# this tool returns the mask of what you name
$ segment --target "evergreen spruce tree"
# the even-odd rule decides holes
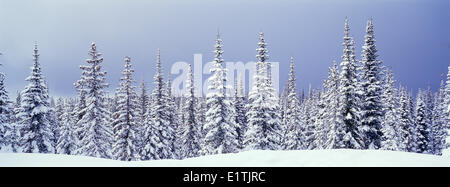
[[[448,134],[450,130],[450,66],[449,64],[445,90],[445,94],[444,101],[442,105],[444,112],[444,117],[445,123],[444,121],[444,126]],[[450,142],[446,142],[444,148],[446,148],[450,147]]]
[[[77,140],[76,142],[77,137],[74,130],[75,126],[75,122],[73,116],[72,118],[72,113],[75,107],[75,103],[71,99],[67,99],[64,104],[63,107],[62,114],[60,117],[61,119],[59,128],[60,136],[58,140],[56,148],[56,152],[59,154],[66,154],[71,155],[76,153],[77,145]]]
[[[364,134],[365,148],[368,149],[379,149],[381,146],[381,139],[382,135],[381,130],[382,126],[381,125],[383,117],[382,108],[383,108],[381,100],[382,90],[382,82],[380,78],[381,70],[381,61],[377,59],[378,55],[376,53],[377,51],[375,43],[375,39],[372,20],[369,20],[367,23],[365,39],[365,43],[363,47],[362,56],[362,68],[362,81],[363,99],[361,113],[362,124],[361,129]]]
[[[112,154],[115,159],[126,161],[136,160],[139,156],[138,151],[138,143],[136,135],[139,130],[139,119],[140,117],[137,109],[139,108],[137,94],[135,90],[133,75],[134,70],[132,69],[131,60],[129,57],[125,57],[125,64],[120,81],[120,86],[116,91],[118,98],[117,108],[116,113],[117,118],[114,123],[115,123],[114,130],[114,141]]]
[[[14,103],[12,107],[12,114],[10,117],[10,121],[9,126],[6,131],[4,137],[9,141],[10,151],[15,152],[21,152],[20,147],[19,136],[19,129],[17,124],[18,120],[17,115],[20,111],[21,97],[21,95],[19,91],[17,91],[16,101]]]
[[[432,122],[432,130],[433,146],[432,144],[433,149],[431,152],[436,155],[442,155],[442,151],[445,147],[446,142],[447,132],[445,128],[446,117],[445,114],[445,86],[443,81],[441,81],[440,87],[435,97],[434,103]]]
[[[80,149],[78,149],[82,147],[81,141],[83,138],[85,134],[84,130],[83,125],[81,122],[81,120],[86,112],[86,100],[87,90],[85,86],[84,85],[86,81],[84,81],[84,75],[82,75],[80,80],[74,83],[75,88],[76,88],[78,93],[77,95],[76,104],[72,114],[74,118],[75,125],[74,129],[75,133],[77,146],[77,150],[75,150],[75,154],[79,155],[82,154]]]
[[[232,113],[232,117],[233,123],[234,123],[238,126],[237,131],[238,147],[239,149],[243,149],[244,147],[243,143],[244,139],[244,135],[247,129],[247,124],[246,111],[245,104],[246,100],[243,81],[241,74],[235,82],[235,86],[232,107],[233,105]]]
[[[55,116],[56,120],[58,123],[58,128],[61,124],[62,118],[62,116],[64,113],[64,104],[65,106],[64,99],[61,97],[59,97],[56,102],[55,105]]]
[[[197,124],[195,117],[196,111],[196,99],[194,93],[194,82],[193,78],[192,69],[190,65],[189,67],[188,74],[187,74],[185,98],[183,106],[184,119],[183,124],[180,124],[178,131],[179,131],[181,147],[180,154],[180,158],[186,158],[199,156],[201,147],[200,146],[201,139],[200,130],[200,124]]]
[[[281,124],[279,113],[279,103],[276,95],[271,88],[271,80],[268,78],[267,71],[268,66],[266,61],[269,57],[267,53],[266,44],[263,33],[259,33],[259,40],[256,56],[258,60],[256,63],[257,72],[254,78],[255,80],[249,95],[249,101],[247,105],[248,130],[245,134],[244,143],[246,149],[278,150],[281,146],[280,144],[282,139]]]
[[[137,103],[138,119],[138,124],[137,128],[138,130],[139,131],[135,132],[138,149],[140,155],[144,147],[146,126],[145,121],[147,112],[149,107],[150,99],[147,93],[147,87],[143,78],[142,81],[139,87],[138,99]]]
[[[22,151],[26,153],[54,153],[54,135],[52,129],[51,118],[51,112],[48,93],[46,88],[39,61],[39,56],[37,46],[35,43],[33,58],[34,63],[32,67],[30,76],[26,79],[29,83],[21,93],[21,103],[18,109],[17,120],[18,118],[18,127],[20,134],[19,142],[21,146]]]
[[[316,130],[315,121],[317,121],[318,116],[317,115],[319,108],[318,106],[320,98],[320,92],[316,90],[312,90],[310,87],[310,98],[306,99],[303,105],[302,123],[304,127],[303,129],[304,143],[304,148],[307,149],[311,150],[316,148],[315,142],[314,144]]]
[[[322,105],[324,105],[319,112],[319,116],[323,115],[323,117],[319,117],[317,124],[318,134],[316,135],[318,143],[317,142],[318,148],[333,149],[346,148],[345,135],[346,137],[346,125],[339,109],[340,102],[339,101],[340,97],[339,86],[340,80],[339,69],[335,61],[333,67],[329,68],[328,78],[325,84],[326,91],[322,99]],[[323,119],[323,121],[319,119]]]
[[[419,90],[416,101],[415,121],[416,129],[416,141],[418,145],[417,148],[416,152],[419,153],[429,153],[429,144],[431,143],[430,134],[431,126],[430,122],[427,118],[428,113],[427,115],[426,97],[425,93],[419,89]]]
[[[92,43],[89,51],[89,55],[91,58],[85,61],[89,64],[86,66],[79,66],[82,71],[82,76],[77,85],[81,86],[79,89],[80,94],[85,94],[85,108],[79,107],[80,110],[77,116],[81,117],[76,125],[80,128],[77,132],[81,133],[81,138],[77,152],[83,155],[96,157],[107,158],[111,158],[111,144],[113,141],[113,137],[110,116],[110,114],[106,106],[106,98],[104,89],[109,86],[105,81],[106,72],[101,70],[103,59],[98,51],[95,43]]]
[[[158,50],[157,61],[156,66],[157,70],[154,78],[155,88],[152,93],[151,98],[151,107],[148,111],[146,122],[145,122],[147,126],[145,138],[146,138],[145,149],[145,154],[144,154],[147,159],[168,159],[175,158],[174,142],[175,138],[175,130],[170,123],[167,102],[168,98],[165,86],[163,79],[162,69],[159,48]]]
[[[4,82],[5,76],[1,71],[0,74],[0,150],[4,150],[8,147],[11,147],[11,144],[13,140],[10,139],[11,137],[7,135],[13,133],[13,128],[10,128],[15,124],[10,124],[14,121],[11,120],[11,115],[13,115],[13,111],[11,109],[8,93],[6,90]]]
[[[289,76],[286,93],[287,94],[286,99],[285,123],[284,134],[283,149],[290,150],[294,150],[303,149],[304,147],[303,145],[305,140],[302,139],[301,131],[300,127],[301,123],[300,118],[300,106],[296,91],[296,81],[294,69],[294,60],[291,56],[290,63],[290,69]]]
[[[357,93],[358,81],[356,69],[356,62],[354,52],[354,45],[353,38],[349,36],[349,31],[348,18],[345,21],[345,33],[343,45],[344,47],[344,53],[342,57],[340,78],[339,89],[340,94],[339,103],[339,109],[340,113],[338,118],[342,118],[345,125],[345,130],[346,134],[343,138],[344,144],[344,148],[360,149],[365,147],[364,145],[363,136],[359,129],[359,114],[360,110],[358,102],[358,97]]]
[[[166,89],[167,97],[167,107],[168,115],[169,122],[174,130],[175,134],[174,132],[174,158],[181,158],[179,157],[179,153],[178,140],[180,138],[177,134],[177,130],[180,124],[177,113],[177,108],[174,95],[172,93],[172,88],[170,75],[169,73],[167,80],[167,85]]]
[[[381,95],[383,105],[382,109],[383,115],[382,124],[382,131],[383,137],[382,135],[381,149],[387,150],[391,150],[395,151],[400,150],[401,136],[400,132],[401,132],[400,126],[399,113],[398,109],[400,105],[399,104],[397,91],[395,87],[395,82],[392,71],[388,70],[385,77],[383,90],[382,97]]]
[[[202,153],[205,154],[232,153],[237,152],[239,143],[238,142],[237,125],[231,121],[231,104],[226,95],[227,86],[226,85],[226,76],[227,70],[222,66],[223,61],[222,57],[223,53],[222,46],[222,41],[218,33],[215,46],[213,65],[211,72],[214,74],[207,80],[211,83],[208,88],[210,91],[207,95],[206,105],[207,107],[204,129],[205,133],[204,141],[204,145],[202,148]]]

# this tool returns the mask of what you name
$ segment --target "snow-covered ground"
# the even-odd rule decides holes
[[[226,166],[231,167],[267,167],[284,166],[288,167],[305,166],[446,166],[450,166],[450,154],[442,156],[437,156],[422,154],[375,150],[313,150],[311,151],[249,151],[233,154],[212,155],[182,160],[167,160],[145,161],[127,162],[96,158],[81,156],[57,155],[53,154],[35,154],[13,153],[0,153],[0,166],[97,166],[167,166],[171,167],[182,166],[191,167],[195,166],[204,167],[222,167]]]

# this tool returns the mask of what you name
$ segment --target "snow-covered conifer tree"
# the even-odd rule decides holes
[[[346,148],[346,143],[345,139],[346,133],[346,125],[343,120],[344,120],[341,112],[339,109],[340,102],[339,104],[340,95],[339,90],[340,77],[338,67],[335,61],[334,65],[329,69],[328,78],[324,84],[326,91],[321,99],[321,105],[325,105],[319,111],[318,119],[316,122],[317,126],[316,137],[316,144],[318,148],[333,149]]]
[[[120,86],[116,91],[118,99],[117,108],[115,114],[117,118],[114,123],[115,125],[113,130],[114,132],[114,141],[112,154],[114,158],[119,160],[128,161],[134,160],[138,158],[138,143],[136,135],[137,135],[139,125],[138,100],[137,94],[135,90],[133,75],[132,75],[134,71],[131,66],[131,60],[129,57],[125,57],[125,64],[120,81]]]
[[[71,155],[76,153],[77,145],[77,137],[74,130],[75,126],[75,122],[73,116],[72,118],[72,113],[75,107],[75,104],[73,100],[69,99],[68,98],[65,102],[61,102],[63,103],[63,107],[62,114],[60,117],[61,119],[59,128],[60,136],[58,140],[56,148],[56,152],[60,154],[66,154]]]
[[[10,134],[13,129],[11,128],[13,124],[10,123],[12,123],[11,118],[12,112],[8,95],[8,93],[6,90],[4,82],[5,76],[1,71],[0,74],[0,150],[5,149],[10,146],[12,140],[6,134]]]
[[[163,79],[162,69],[160,55],[160,50],[158,49],[157,61],[156,66],[156,73],[154,77],[155,88],[151,95],[151,108],[147,111],[148,114],[145,123],[147,127],[145,136],[146,140],[145,139],[144,157],[147,159],[168,159],[175,158],[174,142],[175,138],[175,130],[170,123],[169,118],[167,103],[166,103],[168,98],[165,86]]]
[[[361,129],[364,134],[365,148],[368,149],[379,149],[381,146],[381,137],[382,135],[381,130],[382,126],[381,125],[383,117],[381,100],[382,90],[382,82],[380,78],[381,70],[381,61],[377,59],[378,55],[376,54],[377,50],[376,48],[374,32],[372,20],[368,20],[366,29],[365,42],[362,53],[362,78],[361,76],[362,82],[363,97],[361,112],[361,116],[362,124]]]
[[[77,152],[83,155],[96,157],[107,158],[111,158],[111,149],[113,138],[110,116],[105,103],[106,98],[104,89],[109,86],[105,81],[106,72],[101,70],[103,59],[98,51],[95,43],[92,43],[88,54],[91,58],[85,61],[89,64],[86,66],[79,66],[83,73],[78,85],[80,85],[79,89],[81,93],[85,93],[85,108],[80,108],[81,110],[79,114],[83,114],[79,120],[77,125],[81,134],[81,138]]]
[[[416,151],[417,144],[416,139],[416,128],[415,123],[413,119],[411,103],[411,99],[404,87],[400,87],[399,92],[399,108],[398,106],[399,112],[399,118],[398,116],[399,122],[399,128],[397,133],[399,138],[399,150],[403,151],[414,152]]]
[[[431,132],[430,133],[431,127],[431,121],[428,120],[427,116],[426,95],[425,96],[426,92],[425,93],[419,89],[419,90],[416,101],[415,121],[416,129],[416,140],[415,140],[418,146],[416,152],[419,153],[429,153],[429,144],[432,143],[430,138]]]
[[[21,146],[22,151],[26,153],[54,153],[54,135],[52,130],[51,117],[51,111],[49,104],[49,98],[47,90],[41,70],[37,45],[35,44],[33,59],[34,62],[32,67],[30,76],[26,79],[29,83],[21,93],[21,103],[17,113],[18,127],[20,134],[19,142]]]
[[[169,73],[167,80],[167,85],[166,89],[167,97],[167,102],[166,100],[167,106],[168,116],[169,122],[173,129],[175,133],[174,134],[174,154],[175,154],[174,158],[180,158],[179,155],[179,149],[177,146],[178,139],[180,139],[180,138],[177,134],[177,130],[179,126],[180,123],[178,119],[177,110],[175,99],[175,98],[172,93],[172,88],[170,75]]]
[[[226,76],[227,70],[222,66],[223,61],[222,56],[223,52],[222,47],[222,41],[218,33],[217,36],[214,53],[213,67],[210,71],[214,74],[207,80],[211,83],[208,88],[210,91],[207,95],[206,105],[207,107],[205,123],[203,131],[205,131],[204,144],[202,148],[202,153],[205,154],[232,153],[237,152],[239,143],[238,142],[237,125],[231,119],[231,104],[226,95]]]
[[[359,108],[357,92],[358,82],[357,74],[356,69],[356,62],[354,52],[354,45],[353,38],[349,36],[349,31],[348,18],[345,21],[345,33],[343,45],[344,47],[344,53],[342,57],[340,78],[339,89],[340,94],[339,103],[340,118],[342,118],[345,125],[345,131],[346,133],[343,139],[345,147],[342,148],[348,148],[359,149],[364,148],[363,136],[360,131],[359,126],[359,114],[360,108]]]
[[[286,107],[285,116],[284,131],[283,149],[290,150],[294,150],[303,149],[304,147],[303,145],[305,140],[302,139],[301,131],[300,127],[301,123],[300,118],[300,106],[296,91],[296,81],[294,69],[294,60],[291,56],[290,63],[290,68],[289,77],[287,85]]]
[[[450,64],[448,67],[447,81],[446,79],[445,93],[444,102],[442,103],[444,112],[444,117],[445,121],[444,124],[445,128],[448,133],[450,132]],[[450,142],[446,142],[444,148],[446,148],[450,147]]]
[[[247,124],[246,111],[245,104],[246,100],[243,81],[242,75],[238,75],[238,80],[235,81],[235,90],[232,103],[233,108],[232,113],[233,113],[232,118],[233,122],[238,126],[237,133],[238,144],[238,148],[241,149],[245,146],[243,145],[244,135],[247,129]]]
[[[432,146],[433,148],[432,153],[438,155],[442,155],[442,151],[445,147],[446,142],[447,132],[445,128],[445,123],[446,121],[444,99],[445,101],[445,86],[443,81],[441,81],[440,87],[435,97],[434,104],[434,106],[432,114],[433,115],[432,122],[432,134],[433,142],[432,140],[433,145]]]
[[[399,115],[399,109],[398,111],[399,104],[397,91],[395,87],[395,82],[392,71],[388,69],[384,82],[384,86],[382,96],[381,95],[383,105],[382,109],[383,115],[382,124],[382,131],[383,137],[382,135],[381,149],[387,150],[391,150],[395,151],[400,150],[401,134],[398,132],[401,132],[400,126]]]
[[[189,68],[187,76],[185,98],[183,106],[184,119],[184,123],[180,125],[178,130],[181,137],[179,142],[181,143],[180,158],[186,158],[199,156],[201,139],[200,130],[200,124],[196,123],[195,115],[196,111],[196,99],[194,93],[194,82],[193,78],[192,69],[189,64]]]
[[[244,141],[245,149],[263,149],[276,150],[280,149],[282,137],[280,116],[279,115],[279,103],[276,95],[270,87],[272,86],[267,74],[267,68],[268,66],[266,61],[268,57],[266,46],[267,45],[264,39],[264,35],[261,31],[259,35],[259,41],[257,51],[256,74],[254,78],[255,80],[249,95],[249,101],[247,105],[247,111],[246,115],[248,120],[248,129],[245,135]]]

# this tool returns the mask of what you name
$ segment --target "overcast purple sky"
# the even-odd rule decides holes
[[[95,40],[99,49],[104,55],[104,68],[108,73],[107,80],[111,85],[110,91],[116,87],[123,67],[123,56],[131,56],[136,72],[135,78],[140,81],[143,77],[150,84],[153,80],[156,51],[160,47],[166,75],[173,62],[181,61],[193,63],[193,53],[203,53],[204,63],[212,60],[212,52],[217,28],[222,33],[225,61],[255,61],[257,35],[258,31],[264,31],[272,61],[280,61],[280,86],[287,80],[289,57],[295,56],[297,81],[299,89],[307,88],[310,82],[314,88],[319,88],[333,60],[341,61],[344,18],[349,16],[351,35],[355,37],[357,57],[359,58],[364,39],[366,19],[373,17],[379,57],[386,66],[392,67],[397,80],[411,89],[425,88],[429,85],[436,91],[450,61],[450,1],[441,0],[429,1],[402,0],[391,2],[386,0],[372,1],[295,1],[279,0],[275,1],[257,0],[238,1],[226,0],[176,0],[147,1],[129,0],[20,0],[1,0],[0,5],[0,50],[3,54],[0,61],[3,65],[0,70],[6,73],[6,86],[12,97],[28,83],[24,79],[28,76],[32,62],[32,54],[33,42],[38,41],[42,67],[53,95],[75,95],[73,84],[80,76],[79,65],[85,64],[90,43]]]

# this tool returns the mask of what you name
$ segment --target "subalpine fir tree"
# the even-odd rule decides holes
[[[106,72],[101,70],[103,59],[98,51],[95,43],[92,43],[88,54],[91,58],[85,61],[89,64],[86,66],[79,66],[82,71],[82,77],[78,84],[83,86],[81,92],[85,92],[85,108],[80,108],[79,114],[83,113],[83,114],[77,125],[81,134],[81,138],[77,152],[82,155],[105,158],[111,158],[111,144],[113,141],[113,137],[110,116],[110,114],[106,106],[106,96],[104,89],[109,86],[105,81]]]
[[[19,133],[19,129],[17,124],[18,120],[17,115],[20,111],[21,97],[21,95],[19,91],[17,91],[17,94],[16,99],[12,107],[12,114],[10,117],[9,129],[6,130],[5,137],[9,142],[10,150],[13,152],[20,152],[20,146],[19,137],[20,137]]]
[[[416,129],[416,136],[417,148],[416,152],[419,153],[429,153],[429,144],[432,143],[430,138],[431,132],[430,133],[431,127],[431,123],[428,119],[427,116],[426,95],[425,96],[426,92],[425,93],[419,89],[419,90],[416,101],[415,121]]]
[[[86,112],[86,97],[87,93],[86,88],[83,84],[87,81],[83,81],[84,77],[82,74],[80,81],[79,79],[74,85],[77,90],[78,94],[77,95],[76,104],[73,113],[75,125],[74,129],[76,137],[77,147],[78,147],[75,154],[82,154],[79,152],[81,145],[81,141],[85,134],[84,129],[81,123],[81,120]]]
[[[255,80],[249,95],[249,101],[247,105],[247,111],[246,115],[248,120],[248,129],[245,135],[244,141],[245,149],[250,149],[275,150],[280,149],[281,145],[280,145],[282,137],[280,116],[279,115],[279,111],[278,98],[271,88],[271,80],[269,80],[267,72],[267,62],[268,56],[266,47],[267,45],[264,39],[264,33],[259,33],[259,41],[257,51],[256,74],[254,78]]]
[[[11,128],[13,124],[10,124],[14,121],[11,121],[11,115],[13,115],[13,111],[11,109],[8,93],[6,90],[4,82],[5,76],[1,71],[0,74],[0,150],[3,150],[7,148],[5,147],[10,147],[12,141],[8,135],[8,134],[12,133],[13,128]]]
[[[139,130],[139,114],[137,110],[139,106],[138,105],[138,98],[135,89],[133,75],[134,70],[132,69],[131,60],[129,57],[125,57],[125,64],[120,81],[120,86],[116,91],[118,99],[116,114],[117,118],[114,123],[115,125],[113,130],[114,132],[114,141],[112,154],[113,158],[124,161],[129,161],[136,160],[139,155],[138,143],[136,135]]]
[[[235,81],[235,86],[233,100],[233,105],[232,103],[233,108],[232,113],[233,111],[232,119],[234,123],[238,126],[237,130],[238,148],[241,149],[244,147],[243,143],[244,139],[244,135],[247,129],[247,124],[246,111],[245,104],[246,100],[243,81],[241,74],[239,77],[238,75],[238,80]]]
[[[342,118],[345,125],[345,131],[346,133],[343,139],[344,141],[344,148],[360,149],[365,147],[363,139],[363,134],[360,132],[359,117],[360,108],[358,102],[357,87],[358,89],[358,79],[356,69],[356,62],[354,52],[354,45],[353,38],[349,36],[349,31],[348,18],[345,21],[345,32],[343,45],[344,47],[341,65],[340,81],[339,86],[340,97],[339,100],[339,108],[340,113],[338,118]]]
[[[194,82],[193,78],[192,69],[189,64],[188,74],[187,74],[185,98],[183,106],[184,119],[183,124],[180,124],[178,131],[179,131],[181,147],[180,154],[180,158],[186,158],[199,156],[201,147],[200,146],[201,139],[200,130],[200,124],[197,124],[195,117],[196,111],[196,99],[194,93]]]
[[[384,81],[384,85],[383,92],[381,97],[383,106],[382,109],[383,115],[383,119],[381,124],[382,126],[382,135],[383,133],[381,144],[381,149],[387,150],[391,150],[395,151],[400,150],[401,136],[400,132],[401,132],[400,126],[399,115],[399,104],[397,91],[395,87],[395,82],[392,71],[388,70]]]
[[[207,95],[206,104],[207,108],[204,129],[205,133],[204,142],[202,149],[202,154],[209,154],[232,153],[237,152],[239,143],[238,142],[237,125],[231,119],[231,104],[226,95],[227,86],[226,85],[226,76],[227,70],[222,66],[223,61],[222,56],[223,52],[222,47],[222,41],[218,33],[215,46],[213,65],[211,71],[213,74],[208,80],[210,84],[208,88],[210,91]]]
[[[140,129],[136,133],[136,139],[138,143],[139,150],[143,150],[144,147],[146,126],[145,122],[146,116],[149,106],[150,99],[147,93],[147,87],[143,78],[139,88],[138,100],[138,104],[137,108],[139,117],[138,124],[139,122],[137,129]]]
[[[209,109],[206,106],[206,101],[204,97],[196,97],[196,101],[195,112],[196,110],[195,119],[197,124],[200,124],[200,134],[202,141],[202,148],[204,144],[205,143],[204,138],[205,137],[207,132],[205,128],[206,115],[206,111]],[[201,154],[205,154],[207,153],[203,153]]]
[[[362,83],[363,97],[361,112],[361,120],[362,125],[361,128],[364,138],[365,149],[379,149],[381,145],[382,134],[381,131],[383,118],[381,97],[382,93],[382,82],[380,77],[381,71],[381,61],[377,59],[377,49],[376,49],[374,32],[372,20],[368,20],[367,23],[365,39],[365,43],[363,47],[362,56],[362,68],[361,66],[362,74]]]
[[[300,106],[296,91],[296,81],[294,69],[294,60],[291,56],[290,63],[290,68],[289,77],[287,85],[286,95],[286,102],[285,100],[286,107],[284,123],[284,127],[285,133],[284,131],[283,149],[290,150],[294,150],[303,149],[304,140],[302,138],[300,126],[301,125],[300,116],[300,110],[299,106]]]
[[[166,104],[167,102],[167,107],[169,123],[170,123],[175,132],[174,142],[174,148],[175,154],[174,158],[180,158],[179,155],[179,153],[177,145],[178,140],[180,138],[177,134],[177,130],[179,126],[180,123],[178,119],[177,110],[174,94],[173,96],[172,92],[172,88],[170,75],[169,73],[167,80],[167,88],[166,86],[167,99]]]
[[[339,98],[340,100],[339,85],[340,81],[339,76],[339,71],[336,62],[334,62],[334,65],[329,69],[328,78],[324,85],[326,91],[321,99],[321,103],[322,107],[320,107],[318,120],[316,122],[317,126],[316,137],[317,139],[316,144],[318,148],[333,149],[346,148],[345,135],[346,137],[346,125],[339,109]]]
[[[303,133],[302,133],[304,137],[304,142],[303,144],[305,149],[315,149],[316,145],[314,144],[315,136],[316,129],[315,122],[316,121],[318,116],[317,117],[318,109],[319,111],[318,105],[320,98],[320,91],[310,89],[310,95],[308,99],[306,99],[302,106],[301,122],[303,127]]]
[[[400,101],[399,113],[400,131],[399,129],[400,137],[402,138],[401,142],[399,146],[400,150],[402,150],[410,152],[417,152],[418,143],[417,142],[417,133],[416,124],[414,118],[414,108],[412,99],[411,95],[407,92],[406,88],[400,87],[400,97],[399,95]]]
[[[62,120],[62,116],[64,112],[64,104],[65,106],[64,99],[61,97],[59,97],[56,102],[55,105],[55,116],[56,120],[58,123],[58,127],[62,124],[60,123]]]
[[[47,90],[41,70],[37,45],[35,44],[33,59],[34,62],[31,68],[31,75],[26,80],[30,82],[21,93],[21,102],[17,116],[20,135],[19,143],[23,152],[28,153],[54,153],[54,135],[52,130],[51,117],[51,111],[49,104],[49,98]]]
[[[158,49],[157,61],[156,66],[156,73],[154,77],[155,88],[152,93],[151,98],[151,108],[147,111],[148,114],[145,122],[147,126],[145,138],[146,138],[145,147],[144,149],[145,153],[145,157],[149,159],[168,159],[175,158],[174,142],[175,138],[175,130],[170,122],[167,104],[168,97],[167,96],[165,85],[163,78],[160,54],[160,50]]]
[[[433,147],[432,153],[438,155],[442,155],[442,151],[445,147],[446,142],[447,132],[445,128],[446,117],[445,114],[445,86],[443,81],[441,81],[440,87],[435,97],[434,103],[432,123],[432,137],[433,139],[432,144],[433,142],[432,149]]]
[[[63,106],[62,115],[59,117],[61,118],[59,130],[60,134],[60,136],[57,143],[56,149],[58,154],[66,154],[71,155],[76,153],[77,145],[77,137],[74,130],[75,126],[75,122],[73,116],[72,118],[72,113],[75,107],[75,103],[71,99],[67,99],[64,104]]]
[[[445,129],[446,129],[448,133],[450,129],[450,66],[449,64],[445,90],[445,97],[443,105],[444,115],[445,122],[444,123]],[[450,142],[447,142],[444,148],[446,148],[450,147]]]

